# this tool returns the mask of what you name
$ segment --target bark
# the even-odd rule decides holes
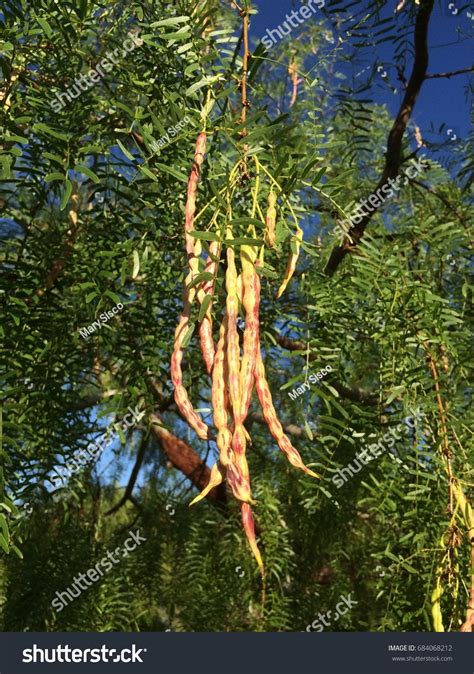
[[[164,427],[163,422],[157,414],[150,415],[151,431],[153,435],[157,440],[162,450],[171,464],[178,470],[183,473],[200,492],[207,486],[210,478],[210,469],[205,462],[193,448],[184,441],[174,435]],[[225,502],[225,487],[222,485],[211,491],[207,497],[210,502]]]
[[[404,98],[388,137],[384,169],[379,181],[372,194],[374,194],[398,174],[401,163],[402,140],[427,73],[429,59],[428,44],[428,30],[430,17],[433,9],[434,0],[423,0],[416,18],[414,36],[414,47],[415,55],[412,72],[406,89]],[[347,254],[353,251],[362,238],[368,224],[380,206],[379,206],[362,217],[359,223],[354,225],[350,230],[351,241],[347,240],[341,245],[335,247],[332,251],[325,269],[326,274],[333,275]]]

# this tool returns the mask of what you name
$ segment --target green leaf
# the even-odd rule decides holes
[[[65,189],[60,205],[60,210],[63,211],[66,207],[72,192],[72,184],[70,180],[66,179],[65,185]]]
[[[305,431],[310,441],[311,439],[311,442],[314,438],[314,436],[310,427],[306,419],[304,425]]]
[[[139,165],[139,170],[146,176],[151,179],[155,182],[158,182],[158,179],[156,175],[145,166],[143,165]]]
[[[63,181],[66,180],[66,175],[61,173],[55,172],[56,173],[51,173],[46,175],[44,179],[46,183],[48,183],[59,180]]]
[[[25,558],[24,557],[23,554],[19,548],[17,546],[13,545],[11,547],[12,552],[13,550],[17,556],[21,559]]]
[[[187,183],[188,181],[188,176],[175,169],[174,167],[168,166],[157,162],[156,164],[157,168],[171,175],[176,178],[182,182]]]
[[[0,546],[4,551],[7,554],[9,554],[9,547],[8,543],[5,539],[1,533],[0,534]]]
[[[2,513],[0,513],[0,530],[1,528],[0,537],[0,545],[8,555],[9,551],[9,540],[10,536],[7,521],[5,515]]]
[[[109,290],[106,290],[103,295],[108,297],[117,304],[122,303],[122,298],[117,294]]]
[[[52,34],[52,29],[47,20],[43,18],[37,17],[36,18],[36,19],[38,23],[42,28],[48,38],[51,38]]]
[[[239,246],[243,245],[254,246],[261,246],[264,244],[263,240],[253,238],[243,237],[240,237],[232,239],[226,239],[225,244],[231,246]]]
[[[155,22],[151,23],[150,26],[152,28],[164,26],[175,25],[181,23],[190,21],[190,16],[181,15],[180,16],[172,17]]]
[[[207,294],[204,298],[200,308],[198,320],[199,323],[201,323],[205,316],[210,305],[212,301],[212,296]]]
[[[35,123],[32,127],[34,131],[39,131],[51,136],[57,139],[66,141],[67,142],[69,138],[65,133],[60,132],[53,129],[49,126],[43,123]]]
[[[103,148],[100,145],[96,144],[88,144],[78,150],[78,154],[97,154],[103,152]]]
[[[124,259],[121,266],[121,282],[122,286],[124,286],[126,282],[128,266],[128,260]]]
[[[199,81],[190,86],[185,92],[185,96],[190,96],[205,86],[209,84],[209,78],[205,77]]]
[[[191,340],[194,333],[195,328],[195,324],[191,323],[189,326],[185,336],[183,340],[182,347],[183,349],[187,348]]]
[[[133,266],[132,277],[135,278],[137,277],[140,269],[140,260],[138,252],[135,249],[133,252]]]
[[[326,172],[327,171],[327,167],[322,167],[317,173],[312,182],[312,185],[319,183]]]
[[[203,232],[195,230],[191,230],[190,234],[193,238],[202,240],[211,241],[220,241],[220,238],[216,233],[212,232]]]
[[[264,223],[260,220],[254,218],[248,217],[240,217],[242,218],[237,218],[230,220],[229,220],[228,224],[231,225],[255,225],[261,228],[265,226],[265,223]]]
[[[210,272],[201,272],[189,283],[187,287],[188,289],[192,288],[201,283],[206,281],[210,281],[214,279],[214,275]]]
[[[162,36],[168,40],[168,42],[187,39],[191,36],[191,30],[189,26],[185,26],[178,31],[171,33],[167,33]]]
[[[78,164],[74,167],[74,171],[81,173],[92,179],[94,183],[98,184],[100,183],[100,179],[99,178],[89,167]]]
[[[47,152],[43,152],[43,156],[48,159],[49,159],[58,163],[62,166],[64,166],[64,160],[61,156]]]
[[[129,160],[134,161],[135,161],[135,157],[129,152],[121,142],[121,141],[117,139],[117,145],[119,146],[123,153]]]

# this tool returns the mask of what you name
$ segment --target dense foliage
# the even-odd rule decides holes
[[[434,142],[410,119],[394,164],[400,187],[373,212],[365,232],[351,241],[345,224],[355,205],[372,193],[386,167],[392,116],[375,98],[380,79],[376,66],[355,81],[364,37],[391,43],[396,61],[409,79],[414,29],[433,8],[430,0],[404,2],[398,13],[385,18],[385,2],[329,3],[317,17],[298,28],[298,40],[287,38],[271,49],[252,43],[248,77],[249,99],[245,136],[241,118],[242,46],[239,11],[219,0],[148,0],[102,3],[96,0],[5,0],[3,9],[1,194],[3,383],[0,463],[0,624],[3,630],[65,630],[286,631],[319,630],[322,615],[350,595],[351,608],[324,630],[458,630],[465,620],[471,590],[472,458],[469,429],[472,290],[469,280],[471,146],[462,140]],[[273,398],[286,431],[320,481],[295,470],[276,448],[254,400],[246,426],[254,441],[248,452],[259,543],[267,570],[263,582],[241,529],[238,506],[224,489],[214,490],[207,501],[189,509],[216,458],[216,443],[200,441],[183,420],[174,402],[169,365],[181,303],[185,263],[183,229],[187,181],[202,120],[207,124],[208,146],[198,193],[198,211],[217,200],[245,146],[251,172],[254,155],[271,172],[280,189],[275,247],[267,252],[262,272],[261,341]],[[61,612],[51,607],[52,598],[138,528],[147,540]],[[184,361],[185,381],[196,407],[211,424],[210,389],[197,340],[189,342]],[[50,102],[122,45],[132,31],[137,47],[113,63],[113,69],[58,110]],[[279,301],[274,297],[287,263],[294,228],[290,206],[305,233],[295,277]],[[98,461],[87,459],[58,479],[76,455],[108,431],[111,439]],[[242,183],[235,192],[237,221],[249,216],[249,194]],[[117,305],[124,305],[86,338],[79,332]],[[296,397],[288,394],[328,365],[331,371]],[[380,441],[380,452],[364,465],[359,452]],[[131,427],[123,419],[137,407],[145,414]],[[331,270],[333,248],[344,249],[344,258]],[[222,306],[225,287],[216,286],[215,312]],[[199,227],[213,230],[205,211]],[[389,444],[389,430],[399,437]]]

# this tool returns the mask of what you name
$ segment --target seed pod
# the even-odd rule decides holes
[[[195,295],[194,289],[185,291],[184,307],[177,326],[175,334],[174,348],[171,360],[171,377],[174,388],[174,395],[177,406],[182,415],[197,434],[199,438],[206,440],[209,438],[209,429],[192,407],[188,394],[182,382],[182,373],[183,343],[189,329],[189,321],[191,309],[191,305]]]
[[[251,502],[251,496],[249,482],[248,468],[245,460],[237,460],[231,445],[233,436],[228,424],[229,419],[227,410],[229,403],[226,384],[228,379],[226,363],[227,350],[226,345],[228,319],[227,313],[220,328],[220,335],[216,351],[212,373],[212,399],[214,423],[218,432],[217,443],[220,452],[219,463],[223,466],[219,470],[221,476],[226,469],[227,481],[234,495],[238,500]],[[218,481],[217,467],[212,477]]]
[[[183,309],[175,333],[174,348],[171,360],[171,377],[175,390],[174,395],[177,406],[183,416],[201,439],[209,439],[209,429],[192,407],[188,394],[182,382],[182,371],[183,345],[190,327],[191,307],[196,296],[196,289],[188,287],[199,272],[199,260],[201,253],[201,242],[190,235],[194,225],[194,218],[196,206],[196,195],[198,183],[206,146],[206,133],[200,133],[197,139],[193,166],[188,181],[187,199],[185,215],[185,240],[189,271],[185,283],[183,302]]]
[[[205,271],[212,274],[214,276],[213,280],[203,282],[202,286],[198,291],[198,298],[201,305],[207,301],[207,306],[199,327],[201,349],[208,374],[211,374],[215,355],[215,347],[212,332],[212,299],[214,292],[216,271],[219,263],[218,259],[220,256],[220,242],[212,241],[210,245],[209,256],[205,266]],[[207,296],[211,299],[206,300]]]
[[[236,422],[231,438],[231,450],[229,453],[229,462],[227,466],[227,481],[236,499],[244,502],[253,503],[251,492],[249,470],[246,455],[246,450],[247,434],[240,417]]]
[[[256,249],[250,246],[242,246],[241,251],[243,290],[243,305],[246,312],[243,345],[243,352],[240,373],[241,407],[241,421],[244,422],[247,415],[251,400],[254,383],[254,375],[259,339],[259,313],[260,291],[260,280],[256,269],[255,262],[257,253]]]
[[[218,432],[217,443],[220,453],[220,461],[223,466],[227,466],[231,458],[230,451],[232,435],[228,427],[228,416],[227,412],[228,400],[225,371],[226,340],[227,324],[227,317],[225,317],[220,329],[220,335],[216,351],[212,373],[212,400],[214,424]]]
[[[194,219],[196,207],[196,197],[198,184],[205,153],[207,140],[206,134],[203,132],[199,134],[196,142],[193,166],[190,173],[188,181],[187,198],[185,213],[185,232],[186,250],[188,259],[194,257],[194,251],[195,239],[189,234],[194,228]]]
[[[206,369],[208,374],[211,374],[215,355],[215,348],[212,331],[212,318],[209,316],[205,316],[202,321],[199,328],[200,342],[201,350]]]
[[[285,290],[294,273],[299,256],[301,247],[301,242],[303,239],[303,230],[299,227],[297,227],[297,231],[293,240],[292,245],[294,248],[291,253],[288,261],[286,270],[284,278],[280,287],[276,295],[276,299],[279,299]]]
[[[252,511],[250,507],[247,503],[242,503],[241,506],[242,520],[244,528],[249,544],[256,559],[262,576],[264,575],[264,568],[262,558],[256,542],[254,522]]]
[[[248,503],[252,503],[256,502],[252,498],[250,488],[250,484],[248,478],[243,472],[241,462],[231,462],[227,467],[227,481],[233,493],[234,497],[242,502]]]
[[[194,228],[194,220],[196,208],[196,198],[201,169],[204,158],[206,148],[207,138],[205,133],[199,133],[196,143],[193,165],[188,179],[187,198],[185,210],[185,244],[188,261],[188,266],[193,278],[199,273],[199,261],[202,250],[202,245],[199,239],[197,241],[190,233]]]
[[[262,409],[264,418],[271,433],[281,450],[286,456],[289,462],[295,467],[316,478],[321,477],[307,467],[306,467],[298,451],[292,445],[289,439],[284,432],[275,410],[269,386],[265,374],[265,370],[259,347],[257,357],[257,362],[255,371],[256,385],[257,392]]]
[[[227,362],[229,370],[228,374],[229,378],[229,392],[234,421],[238,423],[240,412],[240,354],[239,337],[237,329],[238,305],[237,282],[237,273],[235,263],[235,252],[230,245],[227,249],[227,264],[226,279],[227,299],[226,303],[227,317]]]
[[[208,484],[200,494],[195,498],[191,501],[190,506],[194,505],[206,497],[212,489],[222,483],[223,479],[223,469],[216,462],[211,469],[210,479]]]
[[[276,238],[276,218],[277,214],[275,206],[276,204],[276,195],[271,191],[268,198],[268,206],[266,214],[266,219],[265,242],[271,249],[275,246]]]
[[[248,466],[245,455],[246,445],[246,434],[242,424],[241,415],[240,368],[240,352],[239,337],[237,329],[238,307],[238,282],[234,249],[229,245],[227,252],[226,288],[227,292],[226,310],[227,316],[227,335],[226,362],[228,370],[228,380],[230,404],[234,423],[234,430],[232,434],[232,450],[229,454],[229,462],[227,466],[227,481],[237,499],[248,502],[252,502],[250,487]]]

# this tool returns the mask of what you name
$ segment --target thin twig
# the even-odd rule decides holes
[[[430,74],[425,75],[425,79],[445,78],[449,78],[461,74],[468,73],[474,71],[474,66],[469,66],[471,67],[461,69],[454,71],[442,73]]]
[[[241,103],[242,107],[241,120],[243,127],[240,133],[241,137],[244,138],[249,134],[246,126],[247,118],[247,109],[249,105],[247,87],[248,70],[249,50],[249,18],[248,9],[246,8],[240,10],[243,23],[242,31],[243,39],[242,77],[241,80]],[[243,171],[242,174],[244,178],[247,177],[247,160],[244,155],[243,167]],[[248,151],[249,147],[246,142],[243,147],[244,154],[245,156]]]
[[[117,503],[104,514],[111,515],[122,507],[129,499],[137,507],[137,501],[133,498],[132,493],[141,467],[144,459],[148,438],[148,433],[143,433],[135,462],[127,485],[123,495]]]

